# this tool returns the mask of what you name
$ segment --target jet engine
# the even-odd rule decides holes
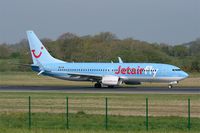
[[[112,86],[116,86],[122,84],[122,82],[118,76],[104,76],[102,79],[102,84],[105,85]]]
[[[142,82],[134,81],[124,81],[125,84],[130,85],[140,85],[141,83]]]

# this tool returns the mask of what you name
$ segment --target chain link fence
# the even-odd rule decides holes
[[[133,99],[128,97],[105,97],[101,96],[91,97],[33,97],[28,96],[26,97],[10,97],[0,98],[0,127],[17,128],[45,128],[68,129],[108,129],[147,130],[159,128],[166,128],[170,127],[176,129],[190,130],[191,128],[195,128],[200,125],[200,105],[198,100],[193,102],[191,98],[185,99],[172,100],[168,99],[160,101],[159,99],[151,99],[142,97],[137,99]]]

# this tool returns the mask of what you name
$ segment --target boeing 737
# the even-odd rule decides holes
[[[122,84],[137,85],[141,84],[143,82],[160,82],[167,83],[169,88],[172,88],[172,85],[176,84],[180,81],[188,77],[188,74],[179,68],[175,66],[167,64],[153,63],[124,63],[120,57],[118,57],[120,63],[77,63],[73,62],[73,63],[63,61],[52,57],[42,43],[38,38],[33,31],[27,31],[27,35],[31,53],[33,62],[31,66],[32,70],[38,72],[38,75],[43,74],[41,75],[49,76],[65,80],[78,81],[88,81],[95,82],[94,87],[96,88],[100,88],[103,86],[109,87],[113,87],[118,86]]]

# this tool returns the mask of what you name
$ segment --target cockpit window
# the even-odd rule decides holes
[[[172,69],[172,71],[181,71],[181,69]]]

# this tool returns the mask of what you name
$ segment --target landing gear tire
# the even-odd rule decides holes
[[[102,87],[101,83],[95,83],[94,87],[97,88],[101,88]]]
[[[108,88],[114,88],[114,86],[113,85],[109,85]]]
[[[168,88],[170,89],[174,86],[171,85],[169,85]]]

